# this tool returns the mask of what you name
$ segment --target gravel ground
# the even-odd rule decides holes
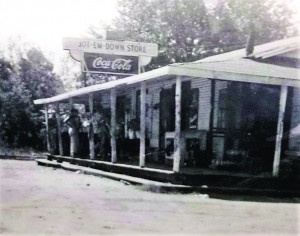
[[[114,234],[123,235],[127,234],[134,235],[164,235],[168,234],[183,235],[198,234],[213,235],[300,235],[300,203],[294,203],[244,201],[213,199],[201,194],[167,194],[147,192],[142,190],[138,187],[107,179],[63,170],[39,166],[33,161],[0,160],[1,202],[1,220],[0,231],[1,235],[15,234],[44,235],[93,235]]]

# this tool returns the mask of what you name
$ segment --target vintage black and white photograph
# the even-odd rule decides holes
[[[0,235],[194,235],[300,235],[300,0],[0,0]]]

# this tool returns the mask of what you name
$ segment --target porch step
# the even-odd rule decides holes
[[[113,163],[105,161],[87,159],[77,158],[73,158],[64,156],[60,156],[56,155],[55,156],[49,155],[46,160],[52,161],[56,160],[59,164],[63,162],[84,167],[88,167],[96,170],[100,170],[106,172],[116,173],[124,175],[129,176],[161,182],[177,184],[183,184],[180,178],[180,175],[176,174],[172,171],[168,170],[151,168],[147,167],[143,167],[126,164],[117,163]]]
[[[58,168],[62,167],[61,166],[61,164],[55,161],[50,161],[46,159],[37,159],[34,161],[36,161],[38,165],[49,167]]]
[[[117,173],[105,171],[83,166],[71,164],[67,162],[52,160],[40,159],[36,159],[37,164],[43,166],[49,167],[60,168],[71,171],[79,171],[82,173],[102,177],[108,178],[119,181],[123,182],[125,184],[131,184],[141,186],[145,190],[155,192],[172,192],[189,193],[196,192],[202,194],[208,194],[211,196],[216,197],[219,195],[229,195],[259,196],[282,197],[295,197],[300,198],[300,191],[293,189],[281,189],[283,190],[276,189],[272,189],[266,188],[260,189],[245,187],[235,187],[231,186],[231,187],[226,186],[222,187],[218,186],[208,186],[204,185],[200,186],[195,186],[179,184],[173,184],[169,182],[163,182],[157,181],[131,176],[124,174]]]
[[[139,185],[143,187],[143,189],[156,192],[191,192],[193,188],[190,186],[167,183],[140,178],[116,173],[108,172],[87,167],[79,166],[64,162],[60,163],[56,161],[51,161],[43,159],[36,159],[37,164],[43,166],[49,167],[60,168],[67,170],[77,172],[75,171],[80,171],[80,173],[103,177],[123,182],[124,184],[128,184]]]

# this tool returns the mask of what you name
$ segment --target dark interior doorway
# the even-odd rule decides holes
[[[174,132],[175,130],[175,83],[171,88],[165,89],[160,90],[160,104],[159,111],[160,109],[159,130],[159,145],[160,149],[164,149],[166,147],[165,132]],[[181,102],[181,129],[184,130],[191,128],[189,121],[191,109],[190,110],[192,100],[191,85],[191,81],[182,81]],[[198,97],[198,93],[196,93],[196,100]]]
[[[159,147],[162,151],[163,150],[165,149],[165,134],[166,132],[170,132],[175,130],[175,86],[171,86],[173,87],[169,89],[162,89],[160,92],[160,105],[159,109],[160,113],[159,126]]]
[[[118,159],[120,159],[121,160],[126,158],[126,155],[124,150],[125,142],[125,122],[126,102],[126,96],[117,96],[116,101],[116,137],[117,149],[117,153]]]
[[[266,171],[271,171],[273,162],[276,136],[279,102],[280,88],[277,86],[273,86],[249,83],[231,83],[228,89],[228,93],[226,97],[226,126],[225,124],[226,145],[225,158],[230,158],[230,155],[234,155],[238,154],[247,156],[253,160],[258,160],[261,170]]]

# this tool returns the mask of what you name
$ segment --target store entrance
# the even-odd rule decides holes
[[[254,160],[258,162],[256,166],[263,171],[268,171],[272,170],[272,166],[274,155],[279,104],[279,97],[280,91],[278,86],[271,86],[249,83],[233,83],[228,88],[228,93],[226,97],[226,109],[225,146],[225,160],[235,161],[239,158],[248,158],[253,161]]]

